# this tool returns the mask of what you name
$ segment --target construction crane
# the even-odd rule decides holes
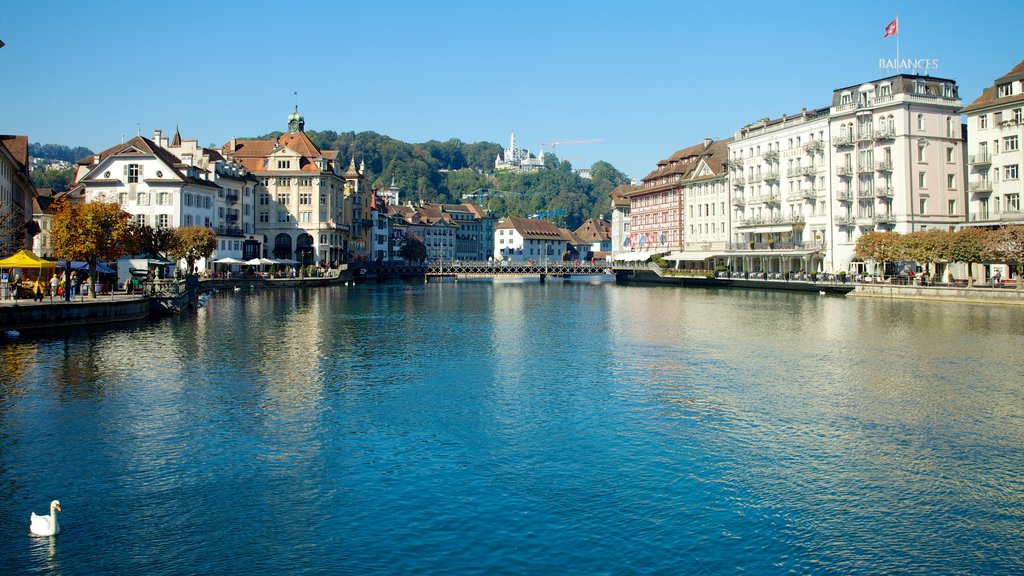
[[[542,143],[540,147],[550,147],[553,155],[555,152],[555,147],[558,145],[567,145],[602,142],[605,140],[603,139],[577,139],[575,140],[566,140],[562,141],[558,140],[554,140],[548,143]]]

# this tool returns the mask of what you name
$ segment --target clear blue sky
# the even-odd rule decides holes
[[[1019,35],[1024,6],[1020,1],[954,2],[652,2],[508,2],[513,12],[499,13],[496,2],[212,2],[176,4],[141,2],[8,2],[0,13],[0,133],[28,135],[31,141],[104,149],[139,131],[149,137],[157,127],[170,134],[179,123],[183,135],[207,144],[284,129],[296,92],[308,130],[373,131],[411,143],[456,138],[466,142],[489,141],[506,145],[513,129],[519,145],[536,152],[550,140],[600,139],[604,142],[561,146],[556,153],[581,168],[603,159],[631,176],[642,177],[673,152],[708,137],[727,138],[745,123],[829,104],[832,89],[886,76],[877,61],[895,56],[895,38],[882,39],[884,26],[899,14],[901,57],[938,59],[940,68],[931,75],[957,80],[965,105],[1024,58]]]

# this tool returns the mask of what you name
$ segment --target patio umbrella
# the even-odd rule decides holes
[[[213,261],[214,264],[237,265],[241,265],[250,264],[248,262],[230,257],[225,257]]]
[[[277,259],[274,263],[285,265],[294,265],[299,264],[299,262],[295,260],[291,259]]]

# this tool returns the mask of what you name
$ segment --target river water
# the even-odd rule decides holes
[[[7,574],[1008,574],[1024,573],[1024,308],[876,300],[754,291],[641,287],[555,282],[406,284],[216,294],[194,315],[116,328],[74,330],[3,345],[0,409],[0,573]],[[61,534],[48,539],[28,536],[29,512],[44,513],[51,499],[61,499]]]

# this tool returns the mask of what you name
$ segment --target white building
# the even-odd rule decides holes
[[[70,193],[83,196],[86,202],[99,201],[117,202],[123,210],[129,213],[135,223],[158,227],[204,226],[213,227],[215,220],[216,197],[220,187],[212,181],[209,172],[196,166],[185,165],[177,157],[147,138],[137,136],[128,141],[78,161],[74,181]]]
[[[1024,224],[1024,213],[1021,208],[1021,199],[1024,194],[1024,182],[1021,178],[1021,169],[1024,164],[1021,148],[1024,135],[1024,66],[1023,60],[1005,75],[995,80],[992,86],[985,88],[980,96],[962,111],[967,116],[969,221],[971,225],[989,225]]]
[[[740,129],[729,146],[732,221],[731,248],[738,253],[733,268],[744,271],[781,273],[818,269],[826,256],[826,244],[829,233],[829,170],[830,161],[828,108],[816,110],[802,110],[800,114],[755,122]]]
[[[631,247],[626,243],[630,236],[630,201],[627,195],[636,190],[637,186],[624,184],[616,187],[610,194],[611,228],[611,250],[614,260],[617,255],[631,251]]]
[[[560,261],[567,244],[563,235],[555,224],[547,220],[511,217],[499,221],[495,228],[494,259],[524,262],[531,260],[535,262]]]
[[[932,228],[949,229],[965,221],[964,141],[959,115],[962,104],[954,81],[935,77],[902,74],[835,90],[829,116],[832,150],[832,169],[834,241],[830,243],[831,265],[826,264],[826,271],[852,271],[853,251],[857,239],[861,234],[875,230],[907,233]]]
[[[528,149],[516,147],[514,130],[510,139],[510,146],[503,150],[502,154],[496,157],[495,166],[495,170],[512,170],[518,172],[535,172],[544,167],[544,153],[542,149],[537,158],[532,157]]]
[[[6,256],[29,246],[24,226],[33,209],[34,189],[30,180],[29,173],[28,136],[16,136],[0,135],[0,223],[3,227],[0,231],[0,256]]]

